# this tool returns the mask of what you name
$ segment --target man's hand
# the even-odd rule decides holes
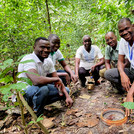
[[[69,85],[70,83],[70,77],[67,72],[65,76],[66,82],[66,84]]]
[[[133,102],[133,94],[128,93],[127,96],[126,102]],[[132,109],[127,109],[126,107],[125,112],[126,110],[125,114],[126,112],[126,116],[128,116],[132,113]]]
[[[96,66],[95,65],[91,67],[91,72],[94,72]]]
[[[129,77],[124,73],[121,75],[121,81],[123,88],[125,88],[126,91],[129,91],[131,84]]]
[[[73,101],[70,96],[68,97],[67,97],[65,101],[68,107],[71,107],[73,103]]]
[[[78,80],[78,76],[74,74],[71,75],[71,79],[75,84]]]
[[[59,78],[60,79],[56,82],[55,83],[55,87],[59,89],[62,89],[63,88],[63,84],[61,79]]]
[[[134,81],[130,89],[127,94],[126,102],[133,102],[134,88]],[[127,109],[126,107],[126,115],[128,116],[132,113],[132,109]]]

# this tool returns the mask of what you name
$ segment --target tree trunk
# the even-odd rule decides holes
[[[51,35],[51,28],[50,17],[48,5],[48,0],[45,1],[46,3],[47,17],[49,26],[49,31]]]

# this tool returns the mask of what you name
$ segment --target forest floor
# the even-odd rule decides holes
[[[101,84],[98,86],[94,86],[96,87],[92,90],[88,90],[87,88],[81,88],[79,82],[75,84],[71,83],[70,90],[71,88],[71,95],[74,101],[74,103],[72,107],[71,108],[67,108],[63,103],[59,102],[54,103],[45,107],[45,109],[44,113],[47,118],[51,119],[54,123],[54,127],[53,127],[49,129],[48,130],[50,134],[134,134],[134,114],[133,114],[128,118],[127,123],[124,124],[120,126],[108,126],[103,123],[100,117],[101,113],[104,109],[111,108],[118,108],[124,110],[125,110],[123,106],[121,106],[125,97],[125,95],[121,95],[117,93],[117,92],[111,85],[107,80],[100,78]],[[20,110],[17,108],[10,110],[5,111],[4,112],[3,107],[1,102],[0,111],[0,134],[23,134],[24,132],[21,122]],[[28,126],[28,130],[29,134],[43,134],[43,133],[39,127],[35,124],[34,125],[30,125]],[[31,117],[27,110],[25,110],[25,118],[27,123],[31,121]]]

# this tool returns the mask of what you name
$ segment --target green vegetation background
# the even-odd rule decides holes
[[[82,39],[83,35],[88,34],[91,36],[93,44],[98,45],[101,49],[104,54],[104,49],[106,45],[104,38],[106,32],[111,31],[115,32],[119,39],[118,31],[117,28],[117,24],[120,19],[124,17],[129,17],[134,24],[134,0],[48,0],[48,5],[49,9],[52,33],[57,34],[61,39],[61,48],[60,48],[63,53],[65,57],[74,57],[76,50],[82,43]],[[0,58],[1,61],[11,58],[16,61],[20,55],[32,52],[33,48],[34,41],[36,38],[41,36],[48,37],[49,33],[49,25],[47,19],[46,0],[0,0]],[[69,43],[70,47],[67,47],[68,45]]]

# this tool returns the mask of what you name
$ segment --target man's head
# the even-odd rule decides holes
[[[116,48],[117,44],[117,38],[114,33],[110,31],[111,32],[107,32],[105,36],[105,38],[106,44],[107,44],[113,48],[114,50]]]
[[[83,38],[83,44],[86,50],[89,51],[91,47],[92,42],[90,36],[88,35],[84,35]]]
[[[40,37],[35,40],[34,49],[34,50],[35,53],[42,62],[44,59],[45,58],[47,58],[50,52],[50,44],[48,40],[49,39],[47,39],[43,37]]]
[[[49,42],[50,42],[51,50],[52,52],[56,52],[60,47],[60,38],[55,34],[50,34],[48,38]]]
[[[133,40],[133,33],[134,35],[133,27],[131,26],[133,26],[129,18],[125,18],[121,19],[118,23],[118,25],[119,35],[127,41],[130,42],[134,41]]]

